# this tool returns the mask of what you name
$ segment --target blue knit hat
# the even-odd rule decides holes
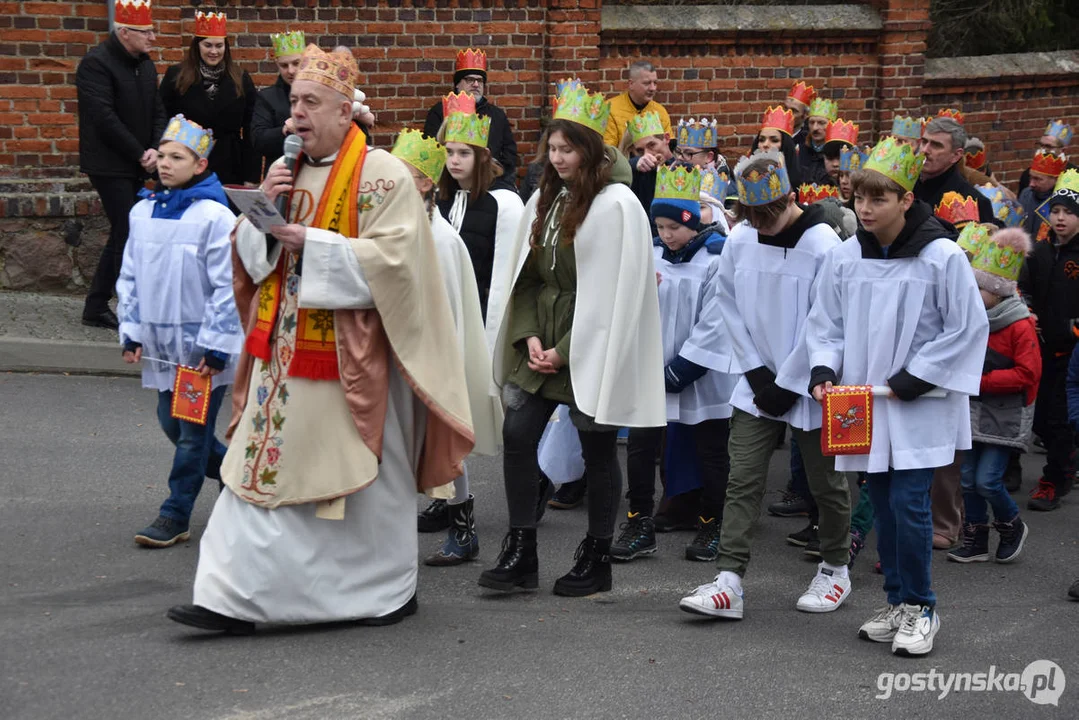
[[[695,230],[700,228],[700,200],[694,201],[666,198],[656,198],[651,205],[651,215],[653,220],[660,217],[668,218]]]

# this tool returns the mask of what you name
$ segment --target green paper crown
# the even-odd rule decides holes
[[[835,101],[823,98],[818,96],[810,103],[808,111],[807,117],[822,117],[834,122],[838,117],[838,106]]]
[[[971,260],[972,270],[985,272],[1011,282],[1017,281],[1025,259],[1023,252],[1013,247],[995,243],[990,237],[982,245],[981,250],[978,255]]]
[[[684,166],[673,168],[661,164],[658,169],[654,199],[684,200],[699,203],[701,188],[701,173],[698,167],[688,168]]]
[[[408,129],[404,129],[399,135],[390,153],[414,167],[437,184],[446,165],[447,155],[445,148],[434,139],[426,137],[419,131]]]
[[[610,116],[610,103],[604,99],[601,93],[591,93],[583,86],[579,85],[575,87],[566,86],[559,97],[554,115],[554,119],[568,120],[585,126],[603,136]]]
[[[980,255],[992,231],[992,226],[976,222],[969,222],[963,228],[959,235],[957,242],[958,246],[966,252],[972,261]]]
[[[629,121],[628,128],[631,137],[631,141],[635,143],[641,139],[646,137],[665,134],[659,114],[653,111],[649,111],[635,116]]]
[[[297,55],[302,55],[306,46],[305,41],[305,33],[298,30],[296,31],[281,33],[275,33],[270,36],[273,47],[273,53],[275,58]]]
[[[491,123],[491,118],[477,114],[453,113],[445,121],[445,130],[444,143],[456,142],[479,147],[487,147]]]
[[[912,146],[898,141],[893,136],[888,136],[879,142],[870,153],[869,158],[863,165],[863,169],[875,171],[894,181],[907,191],[912,191],[920,173],[925,160],[925,156],[915,152]]]

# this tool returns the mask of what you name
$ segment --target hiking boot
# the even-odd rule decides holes
[[[627,522],[620,524],[620,534],[610,548],[612,560],[627,562],[643,555],[656,553],[657,547],[653,517],[637,513],[627,513]]]
[[[557,490],[548,502],[549,507],[557,509],[571,509],[577,507],[584,501],[587,491],[586,481],[582,479],[577,481],[562,484]]]
[[[1059,508],[1061,503],[1057,493],[1056,485],[1041,478],[1035,488],[1030,494],[1030,498],[1027,505],[1028,509],[1034,511],[1051,511]]]
[[[431,533],[443,531],[449,528],[450,523],[447,500],[437,499],[431,502],[428,507],[418,514],[417,527],[419,533]]]
[[[167,617],[172,620],[181,624],[204,630],[222,632],[232,635],[250,635],[254,633],[255,627],[253,622],[232,618],[197,605],[189,604],[174,606],[167,611]]]
[[[698,516],[697,534],[692,542],[685,547],[685,556],[687,560],[696,561],[715,561],[718,555],[722,521],[715,517],[707,519]]]
[[[538,588],[538,561],[535,528],[511,528],[504,538],[501,551],[495,567],[482,573],[478,581],[479,586],[504,592],[511,592],[519,589],[533,590]]]
[[[719,573],[712,582],[699,586],[689,595],[682,598],[679,603],[679,608],[686,612],[718,618],[742,620],[744,611],[744,598],[742,589],[723,580],[723,573]]]
[[[962,544],[958,547],[949,551],[946,556],[948,560],[961,563],[986,562],[989,558],[988,544],[989,534],[989,525],[967,524],[963,525],[960,539]]]
[[[179,542],[186,542],[190,536],[188,523],[182,523],[177,520],[160,515],[152,524],[138,532],[134,539],[137,544],[152,548],[164,548],[169,547]]]
[[[823,562],[818,565],[818,571],[806,591],[797,601],[796,606],[799,611],[814,613],[825,613],[835,611],[851,593],[851,583],[849,577],[840,577],[837,572],[825,567]]]
[[[1077,579],[1070,587],[1068,591],[1068,596],[1075,600],[1079,600],[1079,579]]]
[[[853,529],[850,534],[849,560],[848,561],[848,569],[852,568],[857,556],[865,546],[865,539],[861,532]]]
[[[1010,493],[1016,492],[1020,489],[1022,482],[1022,470],[1020,462],[1020,455],[1017,453],[1013,453],[1010,458],[1008,466],[1002,479],[1005,489]]]
[[[818,525],[814,523],[810,523],[806,527],[799,531],[788,535],[786,539],[789,544],[800,547],[806,547],[811,540],[816,541],[819,550]]]
[[[876,614],[859,628],[859,635],[861,639],[877,642],[892,642],[899,628],[900,622],[900,605],[889,605],[877,610]]]
[[[819,535],[815,535],[810,538],[804,547],[803,554],[809,558],[821,559]]]
[[[555,493],[556,488],[545,473],[541,472],[536,512],[536,520],[537,526],[542,519],[548,506],[548,503]]]
[[[451,523],[444,542],[437,552],[425,559],[425,564],[429,566],[455,566],[476,559],[479,551],[479,543],[475,528],[473,509],[474,498],[471,494],[464,503],[448,505],[448,513]]]
[[[1017,514],[1011,522],[994,522],[993,526],[1000,536],[995,558],[998,563],[1008,563],[1017,560],[1029,531],[1028,527]]]
[[[899,608],[899,627],[892,641],[892,652],[897,655],[912,656],[919,656],[927,654],[932,650],[935,636],[939,630],[940,618],[933,607],[903,604]]]
[[[660,508],[654,518],[655,530],[661,533],[688,530],[696,530],[697,523],[700,493],[692,492],[675,496],[660,504]]]
[[[579,545],[574,555],[575,564],[569,572],[556,580],[553,591],[556,595],[572,597],[582,597],[599,592],[610,591],[612,587],[611,558],[610,552],[611,540],[603,540],[588,535]]]
[[[796,493],[789,491],[785,491],[781,500],[771,504],[767,508],[767,512],[771,515],[779,517],[797,517],[808,516],[810,511],[810,504],[807,499]]]

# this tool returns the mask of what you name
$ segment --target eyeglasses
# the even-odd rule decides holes
[[[707,150],[691,150],[678,148],[675,153],[681,158],[690,162],[696,155],[707,153]]]
[[[479,76],[467,76],[461,79],[466,83],[473,85],[481,85],[485,82],[483,77]]]
[[[126,27],[121,29],[123,29],[129,32],[135,33],[146,36],[151,36],[155,35],[155,31],[152,29],[139,29]]]

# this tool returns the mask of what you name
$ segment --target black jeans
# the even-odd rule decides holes
[[[1066,475],[1072,471],[1072,454],[1075,449],[1075,434],[1069,423],[1065,383],[1069,358],[1068,354],[1058,357],[1043,353],[1043,370],[1035,406],[1034,430],[1043,440],[1047,453],[1043,474],[1044,480],[1051,483],[1059,490],[1066,487]]]
[[[504,481],[511,528],[536,528],[536,509],[539,498],[539,467],[537,455],[538,444],[550,418],[559,403],[507,385],[505,418],[503,428],[504,456]],[[622,481],[617,455],[617,429],[588,423],[577,411],[571,409],[571,417],[578,428],[585,468],[588,496],[588,534],[599,539],[609,539],[613,537]],[[582,425],[588,425],[596,429],[582,430]]]
[[[109,309],[108,304],[114,293],[115,286],[121,269],[124,249],[129,232],[129,213],[137,198],[137,192],[143,185],[134,178],[109,177],[93,175],[88,177],[100,198],[103,209],[110,223],[110,234],[101,254],[98,266],[90,284],[84,307],[84,316],[96,316]]]
[[[730,466],[728,447],[729,423],[727,419],[707,420],[692,426],[702,485],[699,515],[703,517],[722,519]],[[631,512],[649,516],[653,515],[656,459],[662,440],[663,428],[630,428],[627,446],[627,469],[628,485],[627,496]]]

